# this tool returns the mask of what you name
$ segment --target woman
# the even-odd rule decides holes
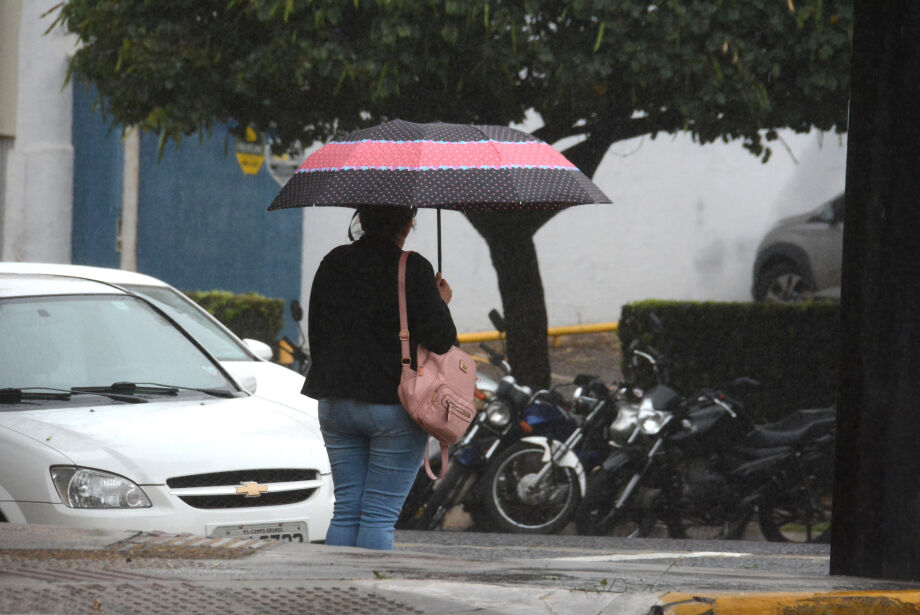
[[[302,393],[319,400],[320,425],[331,463],[336,502],[325,544],[392,550],[395,523],[422,462],[429,438],[413,421],[401,405],[397,393],[401,372],[397,278],[398,261],[406,238],[414,224],[415,208],[377,206],[360,208],[356,212],[363,234],[356,242],[335,248],[325,256],[314,278],[309,306],[308,325],[311,364]],[[447,306],[453,291],[426,259],[412,252],[406,264],[406,296],[413,368],[418,343],[437,353],[445,353],[456,340],[456,330]]]

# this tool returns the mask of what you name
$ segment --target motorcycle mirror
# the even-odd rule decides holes
[[[292,318],[297,322],[300,322],[303,318],[303,309],[300,303],[297,299],[293,299],[290,303],[290,310]]]
[[[496,330],[503,334],[506,331],[505,322],[502,316],[496,309],[492,309],[488,314],[489,318]]]

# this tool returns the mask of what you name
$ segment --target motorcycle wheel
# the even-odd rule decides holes
[[[551,468],[540,484],[536,484],[537,473],[543,468],[544,448],[524,443],[517,443],[505,451],[496,461],[493,467],[484,479],[488,497],[484,501],[492,526],[500,531],[519,533],[548,534],[558,532],[568,524],[575,511],[580,498],[577,476],[573,468],[556,466]]]
[[[607,472],[603,470],[597,470],[590,475],[587,484],[586,494],[577,508],[575,515],[576,530],[579,535],[590,535],[597,536],[610,535],[626,537],[648,537],[656,526],[656,518],[652,511],[636,509],[630,501],[627,508],[618,514],[605,519],[632,475],[628,472]]]
[[[421,514],[412,522],[411,529],[435,530],[440,528],[446,514],[454,504],[455,495],[468,474],[469,469],[458,463],[450,463],[444,477],[439,479],[435,484],[430,496],[423,506]]]
[[[761,531],[766,540],[774,542],[826,543],[830,542],[831,507],[829,498],[822,498],[818,510],[809,510],[813,507],[807,506],[803,507],[795,505],[796,499],[789,500],[785,497],[781,500],[773,495],[763,497],[758,507],[758,518]]]

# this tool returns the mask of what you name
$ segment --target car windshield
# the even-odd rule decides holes
[[[157,383],[189,388],[234,390],[233,386],[213,362],[178,329],[143,301],[127,295],[69,295],[4,299],[0,304],[0,389],[24,389],[39,387],[69,390],[75,387],[103,387],[118,383]]]
[[[201,311],[191,300],[171,288],[139,285],[122,285],[122,286],[151,300],[187,331],[219,361],[251,361],[255,358],[239,341],[225,331],[206,314]]]

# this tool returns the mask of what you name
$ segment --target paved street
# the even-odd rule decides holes
[[[521,613],[702,615],[708,608],[715,615],[751,612],[777,613],[794,605],[796,615],[815,613],[915,613],[920,603],[920,584],[828,576],[828,546],[779,544],[751,541],[689,541],[483,534],[468,532],[397,532],[397,548],[389,554],[349,548],[144,533],[73,530],[49,527],[0,524],[0,613],[269,613],[276,615],[299,613],[330,615],[341,613]],[[727,610],[719,605],[757,596],[775,610]],[[865,611],[866,600],[885,600],[886,611]],[[862,600],[856,611],[847,600]],[[855,596],[828,593],[855,590]]]

